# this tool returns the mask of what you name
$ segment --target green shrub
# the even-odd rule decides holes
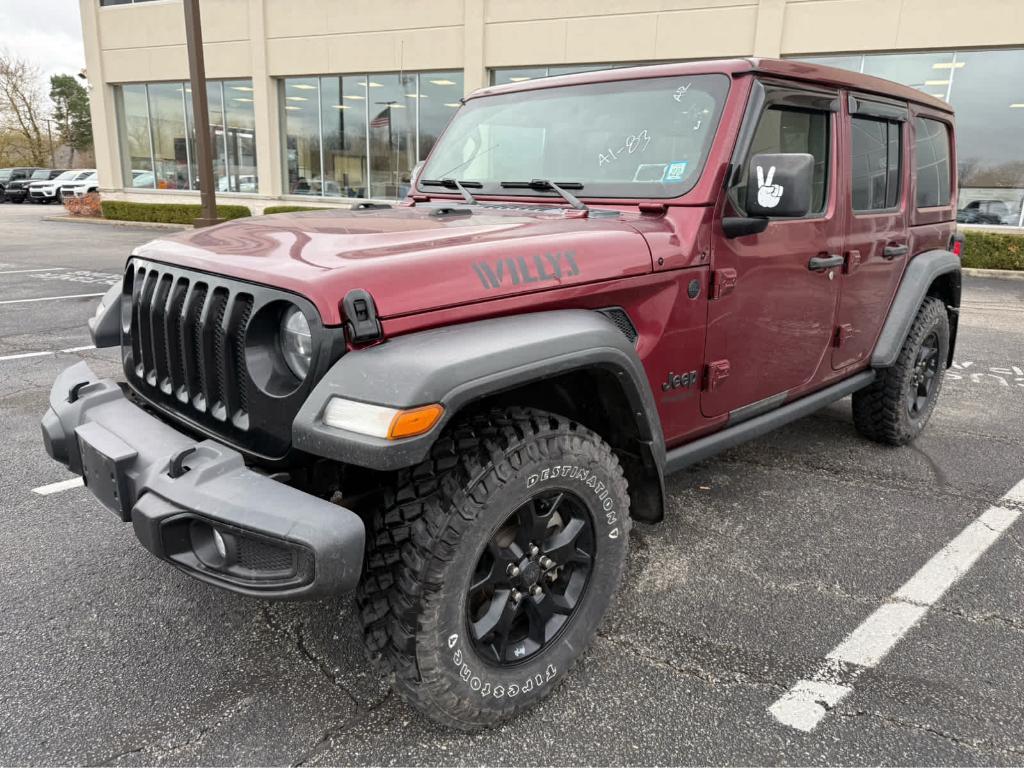
[[[104,218],[125,221],[148,222],[178,224],[191,224],[201,216],[201,205],[166,203],[145,203],[104,200],[101,205]],[[218,205],[217,210],[218,218],[228,220],[252,216],[251,211],[247,206],[233,205]]]
[[[269,206],[263,210],[264,215],[284,213],[331,210],[323,207],[315,207],[295,205],[279,205],[277,206]]]
[[[1011,270],[1024,270],[1024,235],[995,233],[995,232],[971,230],[961,230],[965,237],[962,262],[964,267]]]

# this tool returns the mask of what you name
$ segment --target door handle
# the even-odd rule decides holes
[[[845,260],[842,255],[820,255],[810,258],[808,265],[808,269],[812,271],[826,271],[830,269],[842,266]]]
[[[885,247],[883,250],[883,257],[886,259],[894,259],[904,255],[909,251],[909,247],[906,245],[891,245]]]

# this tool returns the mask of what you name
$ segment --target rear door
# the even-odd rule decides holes
[[[831,367],[839,369],[865,360],[871,352],[909,257],[908,208],[906,191],[909,187],[908,110],[905,104],[854,93],[845,100],[843,115],[846,151],[850,165],[845,198],[846,232],[839,304]]]
[[[785,399],[789,392],[812,380],[828,356],[838,295],[837,269],[811,269],[816,257],[839,259],[843,242],[844,210],[837,206],[839,91],[790,85],[756,83],[753,92],[763,94],[763,104],[758,107],[754,96],[741,136],[752,130],[750,141],[741,140],[734,160],[745,170],[752,156],[759,153],[809,153],[815,158],[811,213],[801,219],[773,219],[763,233],[732,238],[724,238],[719,221],[713,248],[713,291],[708,303],[705,382],[701,396],[701,412],[708,417],[734,412],[737,419]],[[744,215],[741,206],[746,180],[743,176],[730,191],[724,206],[726,216]]]

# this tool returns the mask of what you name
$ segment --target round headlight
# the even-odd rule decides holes
[[[284,315],[281,325],[280,336],[282,352],[286,363],[291,371],[300,379],[304,379],[308,373],[312,355],[312,341],[310,327],[303,313],[297,307],[292,307]]]

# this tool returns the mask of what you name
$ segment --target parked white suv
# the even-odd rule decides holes
[[[53,179],[49,180],[31,182],[29,186],[28,198],[30,202],[39,203],[45,203],[60,202],[61,197],[60,189],[65,185],[84,180],[91,175],[96,173],[96,169],[76,169],[65,171]]]
[[[88,175],[79,180],[68,183],[64,183],[60,188],[60,195],[62,199],[73,197],[82,197],[89,193],[98,191],[98,176],[96,170],[91,170]]]

